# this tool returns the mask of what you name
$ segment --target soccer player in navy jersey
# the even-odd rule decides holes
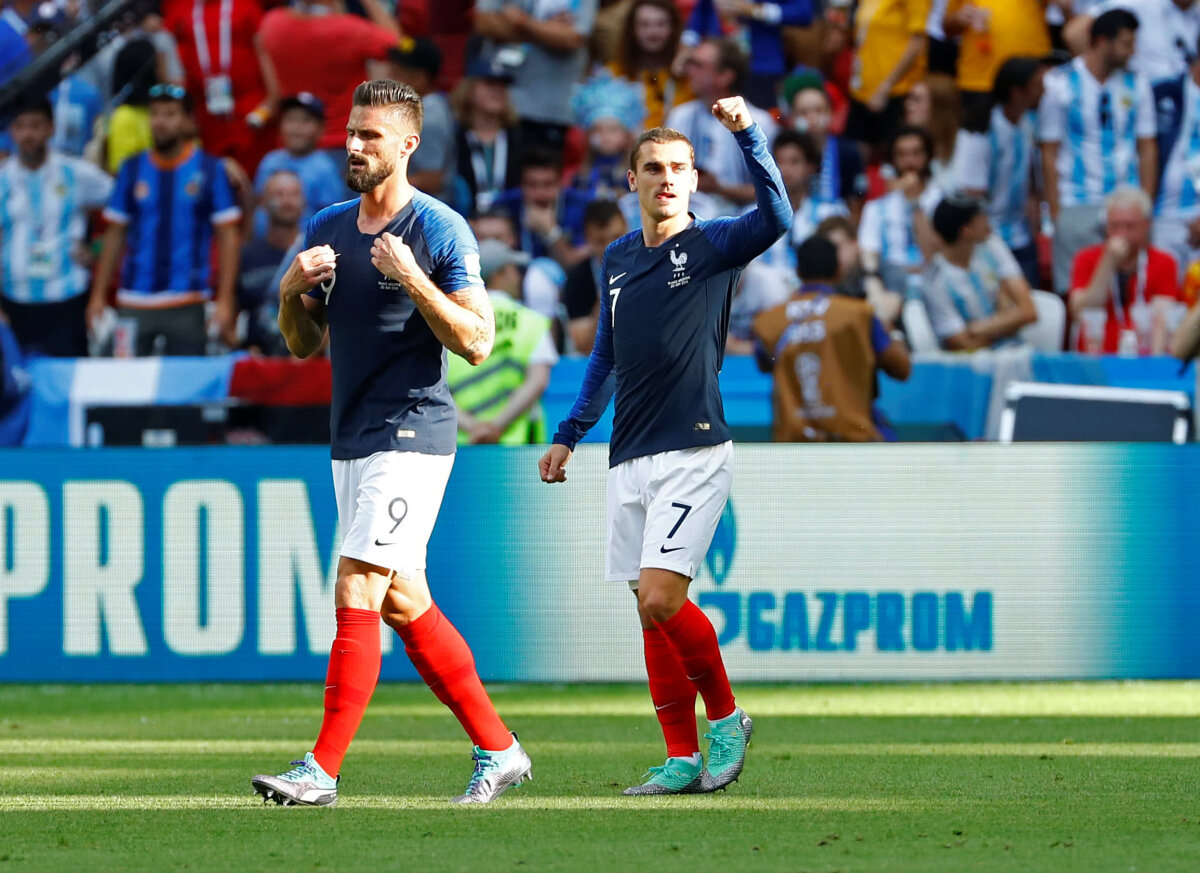
[[[642,228],[608,245],[601,271],[601,307],[595,343],[577,401],[540,462],[541,479],[548,483],[563,482],[573,448],[602,414],[615,388],[615,412],[607,493],[608,538],[606,579],[628,582],[637,595],[651,696],[666,740],[668,757],[664,766],[651,768],[645,783],[625,790],[632,795],[708,792],[727,787],[740,776],[754,724],[736,704],[711,622],[688,597],[688,586],[702,564],[731,487],[732,446],[718,387],[733,292],[745,264],[764,252],[789,229],[793,212],[765,136],[740,96],[718,100],[710,110],[735,137],[754,182],[758,208],[741,217],[700,221],[688,212],[689,196],[698,189],[692,144],[681,132],[660,127],[641,134],[632,151],[628,182],[640,201]],[[710,727],[707,767],[700,757],[695,708],[697,692],[703,698]]]
[[[454,713],[475,745],[475,770],[458,803],[486,803],[530,775],[530,759],[498,716],[478,676],[470,648],[433,602],[425,576],[426,548],[455,456],[457,417],[445,379],[447,349],[476,365],[488,357],[494,338],[493,313],[479,271],[478,244],[464,220],[435,199],[412,188],[407,178],[408,161],[420,142],[423,103],[412,87],[384,79],[361,84],[355,91],[347,129],[347,183],[360,197],[322,209],[309,222],[302,247],[281,281],[280,329],[293,353],[304,358],[320,350],[328,331],[333,372],[331,415],[333,473],[342,541],[335,590],[337,629],[327,672],[323,721],[314,748],[293,769],[278,776],[255,776],[251,783],[257,792],[282,804],[333,805],[337,797],[337,774],[378,680],[381,664],[380,617],[400,635],[412,663],[437,697]]]

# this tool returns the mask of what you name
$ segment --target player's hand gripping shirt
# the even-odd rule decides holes
[[[417,262],[439,289],[448,294],[483,286],[479,273],[478,245],[464,219],[432,197],[416,191],[412,200],[379,235],[362,233],[357,226],[359,201],[355,199],[321,209],[308,224],[303,249],[328,244],[338,256],[334,279],[308,292],[325,305],[329,327],[332,370],[331,435],[332,458],[340,460],[358,458],[388,450],[450,455],[456,448],[457,416],[446,381],[446,351],[399,282],[382,274],[371,262],[370,250],[375,238],[386,232],[399,236],[412,250]]]
[[[724,217],[709,221],[695,220],[684,230],[656,248],[647,247],[639,230],[608,245],[601,271],[600,312],[595,343],[579,395],[568,419],[561,423],[553,441],[573,448],[602,414],[615,388],[615,415],[610,447],[610,465],[661,452],[719,444],[730,439],[717,380],[723,359],[732,296],[742,269],[789,229],[793,213],[765,137],[758,124],[734,134],[754,182],[758,208],[739,218]]]

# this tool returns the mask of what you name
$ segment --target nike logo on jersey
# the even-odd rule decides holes
[[[383,542],[378,539],[374,541],[375,546],[380,547],[384,547],[389,546],[396,545],[398,541],[388,542]]]
[[[666,554],[686,548],[687,547],[676,547],[669,549],[664,546],[660,546],[660,554]]]
[[[610,286],[614,284],[627,274],[627,271],[615,276],[610,276],[609,280]]]

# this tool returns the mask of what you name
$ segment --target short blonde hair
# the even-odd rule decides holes
[[[1117,188],[1109,195],[1105,202],[1105,215],[1116,209],[1130,207],[1138,209],[1146,219],[1152,218],[1154,208],[1152,198],[1141,188],[1130,185],[1126,185]]]

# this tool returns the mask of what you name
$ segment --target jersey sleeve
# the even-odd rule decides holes
[[[926,273],[925,280],[922,284],[921,295],[938,341],[944,343],[946,339],[964,331],[967,326],[965,321],[955,306],[943,274],[935,267],[931,267]]]
[[[987,135],[960,130],[957,137],[953,161],[953,178],[960,189],[971,191],[982,191],[990,194],[990,174],[992,158],[990,140]]]
[[[755,189],[757,208],[740,217],[713,220],[704,226],[704,233],[721,255],[727,267],[742,267],[764,252],[791,227],[793,212],[778,169],[770,154],[766,135],[758,123],[734,133]]]
[[[1136,78],[1137,97],[1136,102],[1136,135],[1138,139],[1154,139],[1157,135],[1157,106],[1148,77],[1139,74]]]
[[[1063,97],[1065,86],[1061,73],[1054,72],[1046,77],[1045,91],[1038,109],[1038,141],[1055,143],[1062,142],[1065,137],[1067,107]]]
[[[484,289],[484,284],[480,272],[480,260],[478,243],[465,220],[447,209],[432,214],[436,217],[432,228],[426,228],[428,242],[434,257],[434,274],[430,278],[444,293],[450,294],[473,288]]]
[[[87,162],[81,161],[74,165],[77,167],[80,198],[85,208],[96,209],[104,207],[110,200],[115,186],[113,178],[96,166]]]
[[[600,298],[600,309],[594,346],[588,360],[582,385],[568,417],[560,423],[553,439],[553,443],[566,446],[572,450],[603,415],[615,390],[615,380],[612,373],[614,362],[612,331],[612,320],[611,295],[601,293]],[[607,275],[607,254],[602,264],[601,275]]]
[[[112,223],[127,225],[131,222],[135,209],[134,192],[137,158],[131,158],[122,163],[119,169],[116,181],[107,205],[103,213],[105,219]]]
[[[858,233],[858,244],[863,251],[881,255],[883,250],[883,235],[881,215],[881,200],[873,200],[865,204],[862,215]]]
[[[995,266],[996,275],[1002,280],[1023,279],[1024,273],[1012,252],[999,236],[993,234],[985,243],[988,254]]]
[[[210,219],[213,225],[225,224],[239,220],[243,214],[236,200],[224,166],[220,158],[213,160],[213,168],[209,176],[211,212]]]

